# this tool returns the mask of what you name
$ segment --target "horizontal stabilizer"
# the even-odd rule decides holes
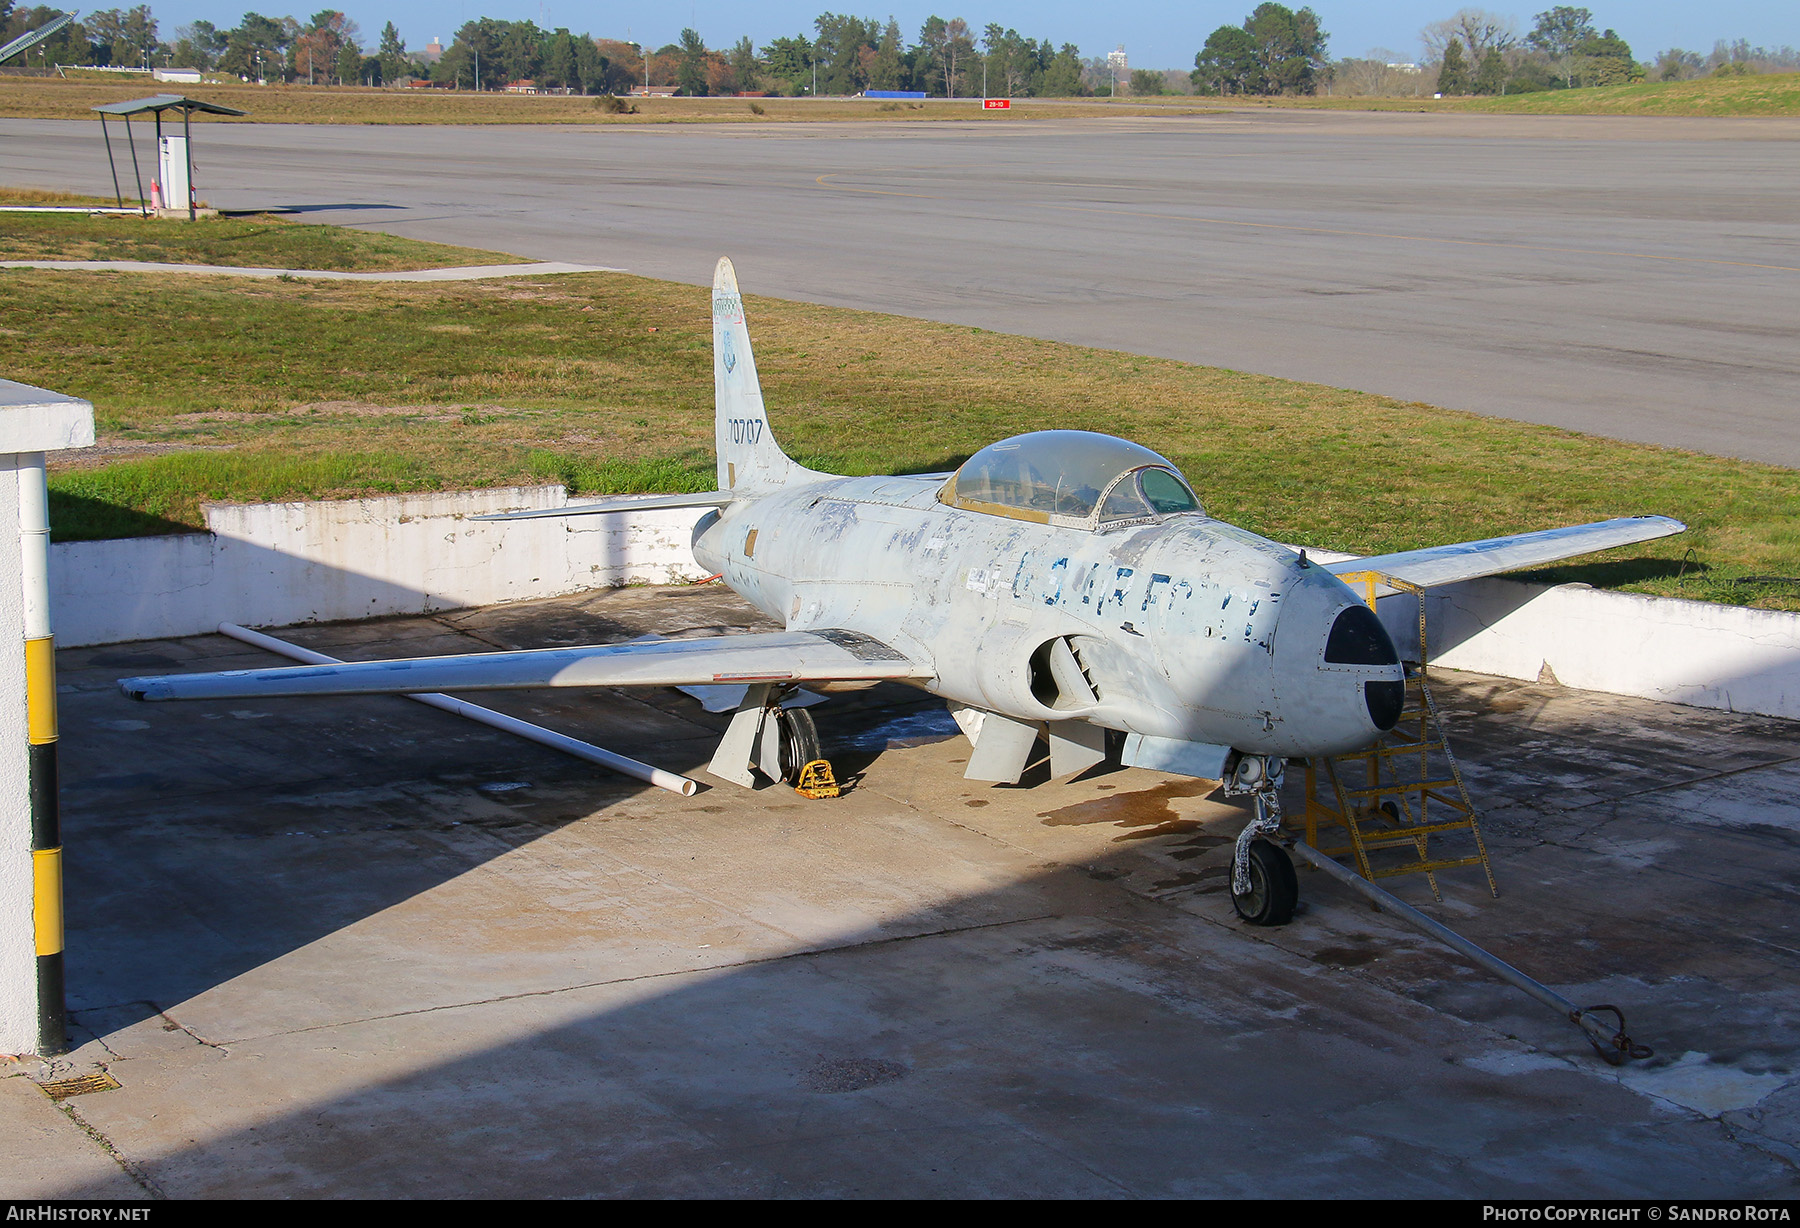
[[[677,509],[720,507],[731,503],[735,496],[724,491],[645,496],[628,496],[567,505],[558,508],[534,509],[504,513],[494,513],[468,517],[476,521],[500,521],[555,517]]]
[[[667,686],[930,678],[934,670],[875,639],[852,631],[825,629],[603,645],[122,679],[119,686],[128,697],[145,700],[266,698],[311,695],[397,694],[556,687]]]
[[[1493,575],[1518,569],[1542,566],[1597,551],[1658,538],[1685,531],[1684,523],[1665,516],[1640,516],[1350,560],[1328,564],[1328,570],[1340,576],[1373,571],[1425,588]],[[1384,585],[1377,590],[1384,593],[1398,590]]]

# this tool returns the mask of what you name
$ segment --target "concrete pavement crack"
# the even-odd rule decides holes
[[[762,958],[745,959],[693,968],[673,969],[579,983],[359,1017],[216,1042],[201,1042],[216,1048],[279,1037],[334,1030],[355,1025],[527,999],[549,997],[582,990],[757,967],[793,960],[871,949],[926,939],[951,936],[1057,919],[1058,913],[1047,913],[913,933],[887,936],[863,941],[789,951]]]
[[[71,1103],[63,1101],[56,1106],[79,1130],[95,1143],[119,1166],[121,1170],[153,1200],[167,1200],[168,1196],[151,1178],[121,1152],[106,1135],[86,1120]]]

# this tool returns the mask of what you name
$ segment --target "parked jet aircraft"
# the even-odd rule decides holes
[[[1289,548],[1208,516],[1188,482],[1163,456],[1120,438],[1079,431],[1038,431],[989,444],[949,475],[845,477],[807,470],[782,452],[766,417],[733,266],[721,259],[712,292],[718,488],[707,493],[593,503],[505,518],[594,514],[662,508],[706,509],[693,531],[694,557],[786,630],[772,633],[122,680],[126,695],[147,700],[742,683],[748,688],[709,767],[719,777],[750,786],[754,769],[784,779],[818,753],[810,716],[779,701],[800,684],[821,691],[903,680],[948,699],[973,747],[965,776],[988,782],[1018,782],[1040,737],[1047,737],[1052,774],[1075,774],[1103,761],[1108,730],[1121,734],[1124,764],[1223,781],[1228,794],[1253,796],[1256,816],[1238,839],[1233,899],[1249,921],[1279,925],[1291,913],[1296,888],[1288,856],[1265,838],[1279,825],[1278,788],[1285,760],[1354,752],[1397,723],[1404,670],[1388,632],[1338,574],[1372,570],[1422,587],[1464,580],[1672,534],[1685,526],[1664,516],[1637,517],[1322,565]]]

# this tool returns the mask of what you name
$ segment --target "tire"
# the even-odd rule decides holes
[[[1250,845],[1248,863],[1251,892],[1242,896],[1232,894],[1233,908],[1246,923],[1258,926],[1281,926],[1290,922],[1298,901],[1297,879],[1291,860],[1285,850],[1265,839],[1258,838]]]
[[[798,785],[802,769],[806,764],[823,757],[815,724],[809,713],[800,708],[777,708],[774,714],[778,727],[782,781],[791,786]]]

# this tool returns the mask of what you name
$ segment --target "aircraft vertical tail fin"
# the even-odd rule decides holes
[[[743,304],[730,259],[721,257],[716,267],[712,296],[717,482],[719,490],[748,493],[826,477],[796,464],[781,449],[768,425],[744,314]]]

